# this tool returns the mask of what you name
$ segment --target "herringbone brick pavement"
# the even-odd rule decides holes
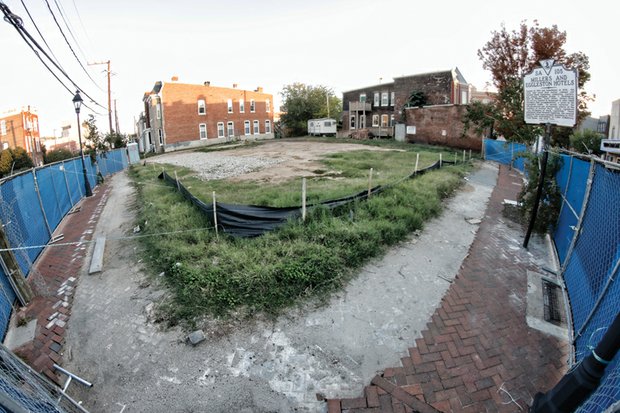
[[[87,242],[91,240],[99,217],[105,205],[110,189],[109,185],[104,183],[96,188],[92,197],[83,199],[69,215],[65,217],[54,233],[65,236],[57,244],[48,246],[34,264],[28,280],[36,296],[22,311],[22,316],[38,320],[33,341],[13,350],[38,372],[57,382],[62,381],[53,369],[53,364],[61,364],[64,351],[65,337],[65,328],[71,311],[75,286],[86,258],[88,250]]]
[[[505,166],[501,166],[497,185],[493,192],[482,223],[469,252],[452,284],[422,335],[408,350],[408,356],[402,358],[400,366],[387,368],[372,380],[359,398],[328,400],[328,413],[413,412],[525,412],[536,392],[549,390],[565,373],[568,348],[567,343],[527,327],[526,319],[527,270],[538,270],[535,259],[531,253],[521,247],[523,233],[520,227],[502,216],[504,198],[515,200],[521,187],[521,177]]]

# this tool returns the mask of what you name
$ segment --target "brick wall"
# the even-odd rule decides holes
[[[407,133],[406,138],[408,142],[441,145],[453,148],[466,149],[471,149],[477,151],[481,151],[482,141],[482,136],[478,134],[471,128],[464,134],[463,117],[466,111],[467,105],[444,105],[442,106],[432,106],[421,108],[415,108],[405,109],[406,123],[408,127],[415,126],[416,134],[411,134]]]
[[[452,93],[452,85],[453,79],[451,70],[450,71],[437,72],[397,78],[395,78],[395,96],[396,104],[395,108],[396,112],[400,111],[413,91],[421,91],[427,96],[427,105],[440,105],[454,103]]]
[[[251,91],[234,88],[225,88],[206,85],[198,85],[175,83],[165,83],[161,91],[165,137],[165,144],[171,144],[200,140],[199,125],[206,124],[208,140],[217,138],[217,123],[221,121],[224,125],[226,136],[228,136],[227,123],[232,121],[234,125],[234,136],[244,136],[244,121],[250,121],[251,129],[251,134],[254,134],[254,121],[258,120],[260,134],[265,134],[265,121],[270,120],[272,134],[273,132],[273,95],[257,91]],[[198,114],[198,100],[204,100],[206,104],[206,114]],[[232,113],[228,113],[228,99],[232,99],[233,105]],[[240,100],[244,101],[244,114],[240,110]],[[251,100],[255,100],[255,111],[251,111]],[[267,100],[269,100],[269,112],[267,112]]]

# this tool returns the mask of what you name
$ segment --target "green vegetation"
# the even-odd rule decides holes
[[[8,148],[0,151],[0,177],[5,177],[22,170],[32,168],[34,165],[26,150],[20,147]]]
[[[209,220],[172,188],[155,179],[161,168],[148,165],[132,167],[132,175],[139,191],[139,219],[145,235],[172,232],[176,234],[143,237],[146,259],[156,272],[165,271],[166,280],[175,292],[174,298],[159,315],[170,324],[189,322],[204,314],[247,316],[257,312],[277,314],[279,310],[297,303],[304,297],[325,298],[329,292],[337,289],[370,258],[382,254],[387,247],[402,240],[413,231],[420,229],[425,221],[440,212],[442,200],[458,188],[469,165],[452,166],[411,179],[401,179],[413,171],[417,147],[385,143],[381,146],[399,146],[406,151],[354,151],[325,157],[323,171],[335,171],[310,180],[308,190],[310,202],[348,195],[364,189],[368,184],[368,170],[371,166],[377,174],[373,185],[401,182],[367,201],[355,203],[334,211],[318,208],[311,210],[306,222],[294,221],[274,232],[252,239],[236,239],[220,234],[219,241],[212,230],[203,230],[210,227]],[[200,199],[210,203],[212,191],[216,191],[220,201],[278,206],[300,205],[300,178],[279,184],[268,184],[256,182],[199,181],[186,169],[179,168],[175,170],[185,186]],[[438,160],[437,150],[421,152],[420,168]],[[168,167],[166,172],[173,174],[174,168]]]

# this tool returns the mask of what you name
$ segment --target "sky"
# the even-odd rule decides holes
[[[213,86],[231,87],[234,82],[242,89],[253,90],[260,86],[273,95],[276,110],[281,102],[280,92],[285,85],[297,82],[330,87],[340,98],[343,91],[390,81],[395,77],[458,67],[468,82],[482,90],[491,80],[490,73],[483,69],[476,53],[504,23],[508,30],[516,29],[523,19],[530,24],[536,19],[544,27],[555,25],[567,32],[566,52],[582,51],[589,56],[591,79],[584,88],[597,99],[588,105],[594,117],[610,114],[612,101],[620,98],[620,83],[616,80],[620,57],[612,38],[617,23],[607,1],[553,3],[527,0],[512,2],[477,0],[462,1],[366,0],[218,0],[177,0],[173,2],[156,0],[23,0],[34,21],[65,71],[81,89],[104,108],[84,100],[94,110],[99,130],[108,131],[106,66],[88,66],[91,62],[111,61],[112,100],[116,100],[121,133],[134,133],[134,121],[143,109],[142,97],[158,81],[170,81],[172,76],[178,76],[180,82],[201,84],[209,80]],[[75,118],[71,92],[65,89],[45,68],[11,25],[0,19],[0,112],[29,105],[37,109],[42,136],[59,136],[61,123]],[[45,47],[20,0],[0,0],[23,19],[26,30]],[[74,56],[55,23],[45,1],[48,1],[78,58]],[[58,9],[59,5],[71,30],[67,30]],[[81,116],[93,113],[84,107]],[[76,87],[65,80],[72,92]]]

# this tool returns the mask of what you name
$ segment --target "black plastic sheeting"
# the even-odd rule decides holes
[[[290,220],[300,218],[302,214],[302,206],[280,208],[263,206],[231,204],[216,202],[218,230],[236,237],[255,237],[276,229]],[[179,182],[164,171],[157,177],[176,187],[183,196],[202,211],[214,226],[213,202],[208,204],[195,197]],[[354,202],[366,200],[369,196],[368,189],[356,194],[341,198],[307,205],[307,209],[322,206],[332,209]],[[440,161],[430,166],[411,174],[408,178],[413,178],[432,170],[441,168]],[[377,195],[391,186],[391,185],[371,187],[370,195]],[[455,164],[452,162],[443,160],[442,164]]]

